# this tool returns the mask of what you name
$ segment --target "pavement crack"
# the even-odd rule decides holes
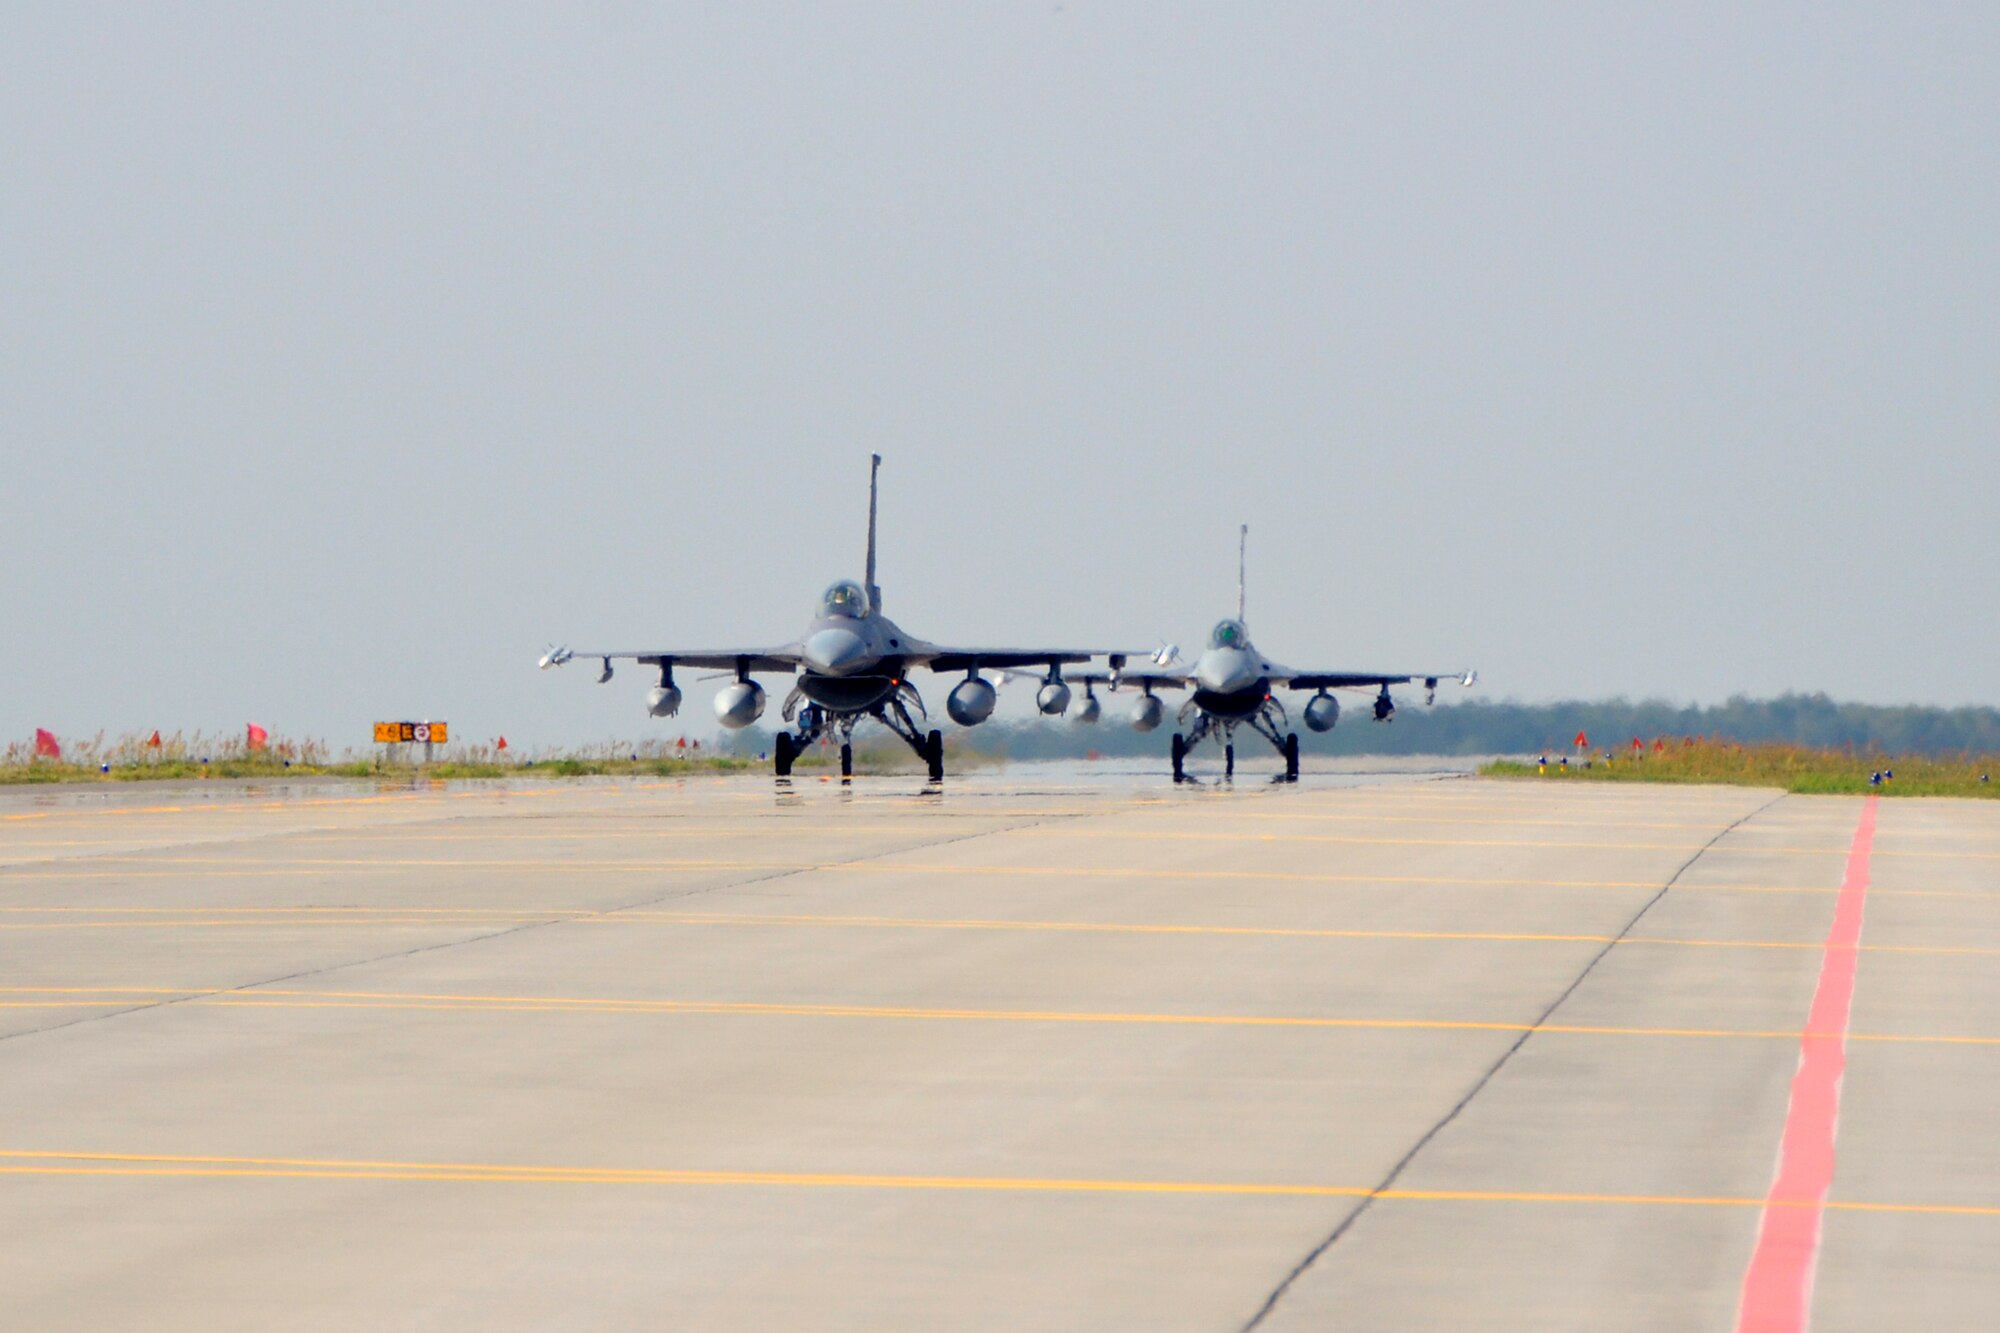
[[[1424,1149],[1465,1111],[1533,1035],[1549,1022],[1603,960],[1618,946],[1696,863],[1727,836],[1785,799],[1786,793],[1782,792],[1728,824],[1695,851],[1635,912],[1611,939],[1601,946],[1536,1019],[1499,1056],[1448,1111],[1430,1126],[1372,1189],[1285,1275],[1242,1328],[1242,1333],[1249,1333],[1261,1327],[1313,1265],[1348,1233],[1384,1192],[1391,1190]]]
[[[859,865],[904,853],[925,851],[995,835],[1035,829],[1050,821],[1045,817],[882,850],[862,856],[778,869],[714,885],[655,895],[613,907],[564,913],[458,939],[432,943],[224,987],[203,990],[0,1035],[0,1043],[46,1034],[214,997],[255,991],[260,988],[321,977],[349,969],[392,962],[434,952],[489,942],[520,933],[648,908],[705,894],[748,887],[826,869]]]

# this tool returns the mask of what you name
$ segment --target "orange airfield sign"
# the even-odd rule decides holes
[[[374,727],[374,742],[386,744],[409,743],[446,743],[448,739],[448,724],[444,722],[417,723],[413,722],[375,722]]]

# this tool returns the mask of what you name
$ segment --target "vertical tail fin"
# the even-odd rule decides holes
[[[876,581],[877,474],[882,460],[880,454],[871,454],[871,462],[865,570],[865,585],[871,606],[878,614],[881,607],[881,593]]]
[[[1239,580],[1236,618],[1240,621],[1245,620],[1245,595],[1247,548],[1247,523],[1241,526],[1239,537]]]

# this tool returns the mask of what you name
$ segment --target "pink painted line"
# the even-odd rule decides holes
[[[1835,1167],[1840,1093],[1879,796],[1868,796],[1855,832],[1831,927],[1824,946],[1819,979],[1804,1032],[1774,1179],[1765,1203],[1757,1242],[1742,1288],[1737,1326],[1739,1333],[1800,1333],[1808,1327],[1824,1207]]]

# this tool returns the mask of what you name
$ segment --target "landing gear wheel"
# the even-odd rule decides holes
[[[840,769],[842,778],[851,778],[853,770],[851,744],[843,743],[840,748]]]
[[[1299,739],[1297,733],[1290,733],[1285,737],[1284,754],[1286,779],[1295,781],[1299,774]]]
[[[943,760],[943,738],[940,730],[931,730],[928,735],[925,748],[930,781],[941,781],[944,775]]]
[[[1177,783],[1185,780],[1184,763],[1187,752],[1187,746],[1182,734],[1176,733],[1172,736],[1171,751],[1172,778]]]
[[[1233,744],[1225,744],[1225,777],[1233,776],[1235,757]]]
[[[779,732],[774,743],[774,753],[775,775],[779,777],[789,777],[796,757],[796,749],[793,736],[788,732]]]

